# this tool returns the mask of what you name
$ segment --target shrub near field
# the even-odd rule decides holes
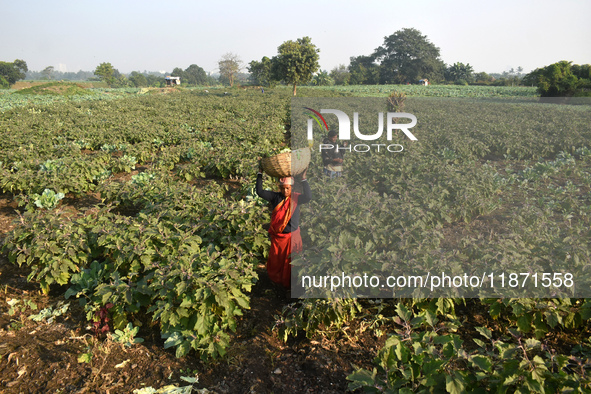
[[[250,286],[257,280],[254,265],[265,258],[268,242],[262,227],[269,215],[252,195],[256,158],[283,145],[288,117],[288,93],[279,89],[261,94],[231,90],[229,95],[192,90],[173,95],[127,98],[118,100],[68,103],[9,110],[0,115],[0,130],[12,136],[0,140],[0,188],[18,196],[31,212],[25,214],[22,225],[9,234],[4,245],[12,261],[32,267],[31,277],[45,289],[53,283],[68,285],[67,295],[84,300],[89,319],[106,304],[111,304],[118,329],[146,312],[159,325],[167,346],[175,346],[179,356],[195,348],[204,358],[224,353],[240,312],[248,307]],[[317,247],[337,264],[343,255],[352,265],[363,264],[376,256],[422,268],[491,265],[507,269],[515,263],[541,266],[558,263],[591,264],[589,250],[591,163],[588,107],[543,105],[525,101],[475,102],[428,98],[408,101],[406,111],[416,114],[419,144],[405,146],[404,154],[379,159],[380,165],[371,165],[374,156],[360,156],[360,168],[372,168],[372,173],[356,172],[352,155],[348,157],[347,177],[328,184],[321,177],[320,157],[315,154],[309,174],[316,198],[302,212],[303,238],[308,248]],[[344,325],[390,335],[372,371],[360,370],[349,377],[352,387],[370,391],[459,392],[489,388],[502,392],[529,392],[589,389],[590,303],[582,299],[483,299],[417,298],[411,300],[304,300],[288,305],[276,325],[285,339],[304,330],[308,336],[336,336]],[[66,218],[59,210],[37,210],[28,196],[46,190],[82,195],[91,190],[105,201],[83,216]],[[216,184],[197,189],[191,182],[204,176],[242,179],[243,187],[232,196]],[[352,210],[334,217],[335,223],[318,222],[316,212],[336,212],[347,200]],[[363,192],[376,214],[369,218],[358,201]],[[141,169],[147,174],[126,181],[117,174]],[[326,90],[300,89],[299,94],[326,95]],[[571,337],[579,346],[560,343],[559,337]],[[565,124],[565,128],[548,128],[547,124]],[[482,317],[475,326],[474,313]]]

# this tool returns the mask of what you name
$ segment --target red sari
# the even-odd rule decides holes
[[[291,252],[297,253],[302,250],[302,242],[299,228],[291,233],[282,233],[291,218],[292,214],[296,210],[299,193],[294,193],[276,206],[271,215],[271,220],[270,227],[268,231],[271,238],[271,244],[267,264],[267,271],[271,280],[289,289],[291,285]]]

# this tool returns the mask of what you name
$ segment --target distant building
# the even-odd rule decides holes
[[[429,83],[428,79],[421,79],[419,82],[420,85],[428,86],[429,84]]]
[[[165,78],[166,84],[167,86],[180,85],[180,77],[166,76]]]

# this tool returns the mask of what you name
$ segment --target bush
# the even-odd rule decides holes
[[[554,97],[591,96],[591,92],[588,88],[588,80],[583,77],[582,72],[588,70],[589,65],[578,66],[570,64],[573,62],[564,61],[552,64],[541,69],[536,69],[525,77],[524,80],[537,85],[539,93],[543,97]]]

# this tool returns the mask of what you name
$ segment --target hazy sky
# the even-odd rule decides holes
[[[521,66],[525,72],[562,60],[572,61],[576,64],[591,64],[591,0],[510,0],[483,1],[451,0],[446,1],[416,0],[392,1],[376,0],[362,1],[304,0],[286,2],[276,1],[205,1],[171,0],[167,1],[139,0],[52,0],[0,0],[1,17],[0,28],[0,61],[26,60],[30,70],[39,71],[50,65],[61,71],[93,71],[100,62],[109,62],[121,72],[142,71],[171,71],[176,67],[186,68],[195,63],[209,72],[217,72],[217,61],[227,52],[237,54],[246,66],[250,61],[276,55],[278,46],[285,41],[309,36],[320,51],[321,68],[329,71],[340,64],[348,65],[350,56],[369,55],[384,42],[384,38],[403,28],[416,28],[440,49],[441,58],[447,65],[457,62],[470,63],[475,71],[500,72]]]

